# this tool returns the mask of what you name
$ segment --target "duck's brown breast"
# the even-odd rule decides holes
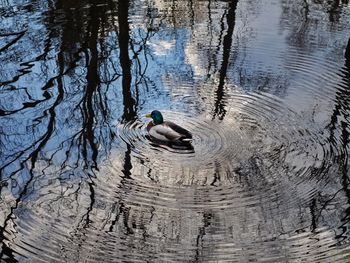
[[[147,131],[149,132],[152,127],[154,127],[154,125],[152,121],[150,122],[149,122],[146,128]]]

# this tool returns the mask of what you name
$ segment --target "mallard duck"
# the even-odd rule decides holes
[[[152,121],[148,123],[147,128],[146,128],[148,132],[151,137],[163,142],[177,143],[188,142],[192,140],[192,134],[187,130],[172,122],[168,121],[164,121],[161,112],[157,110],[155,110],[145,116],[152,119]]]

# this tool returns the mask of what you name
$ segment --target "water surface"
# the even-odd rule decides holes
[[[349,228],[350,213],[349,130],[350,46],[349,42],[350,8],[348,1],[237,0],[229,1],[67,1],[63,0],[47,1],[0,1],[0,261],[11,262],[343,262],[350,261]],[[154,109],[162,111],[165,118],[181,125],[193,133],[192,148],[175,148],[149,141],[145,128],[148,121],[144,116]]]

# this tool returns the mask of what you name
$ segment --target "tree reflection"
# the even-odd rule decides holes
[[[348,161],[349,141],[349,129],[348,125],[349,103],[348,96],[349,82],[348,51],[350,47],[348,43],[345,54],[346,61],[344,66],[339,74],[342,78],[340,83],[335,87],[335,93],[334,104],[327,128],[329,132],[328,142],[329,144],[329,153],[331,159],[332,165],[328,165],[326,161],[318,169],[314,171],[314,174],[339,174],[339,178],[332,178],[332,183],[329,183],[327,189],[319,189],[314,198],[310,200],[309,207],[311,217],[310,220],[310,229],[315,235],[320,227],[330,224],[324,218],[329,214],[333,212],[330,208],[332,202],[345,202],[347,207],[342,212],[342,216],[336,216],[340,225],[335,236],[339,244],[348,238],[349,211],[350,201]],[[290,33],[288,37],[288,42],[291,48],[296,48],[302,54],[307,54],[307,59],[312,59],[312,54],[318,52],[319,48],[328,48],[327,52],[332,54],[337,52],[338,47],[331,47],[327,46],[327,42],[333,33],[337,32],[336,27],[346,30],[340,19],[346,1],[283,1],[282,10],[282,14],[283,18],[281,24],[285,27],[290,29]],[[321,30],[320,23],[330,29],[327,31]],[[305,64],[304,66],[312,67],[312,65]],[[297,17],[296,13],[304,15]],[[344,197],[345,201],[339,201]],[[310,74],[309,78],[314,77]]]
[[[349,166],[349,158],[348,153],[350,149],[349,145],[350,141],[349,124],[343,120],[348,120],[350,108],[349,92],[350,84],[350,40],[349,38],[345,51],[345,64],[341,72],[342,82],[337,89],[334,108],[331,117],[331,121],[328,126],[330,130],[330,136],[329,141],[331,145],[331,150],[334,157],[334,163],[337,163],[342,176],[341,177],[342,191],[344,192],[347,199],[347,206],[342,219],[342,224],[340,227],[339,225],[340,233],[335,237],[341,242],[349,239],[349,234],[348,227],[350,220],[350,191]],[[341,194],[340,190],[337,194]],[[340,154],[338,153],[340,148]]]
[[[103,148],[108,151],[115,136],[110,124],[110,100],[107,95],[109,86],[118,80],[119,76],[123,77],[122,83],[125,109],[125,119],[130,120],[136,117],[136,113],[131,93],[131,64],[128,57],[129,47],[129,27],[123,23],[128,23],[128,4],[124,1],[119,2],[120,22],[118,35],[119,43],[121,74],[113,66],[115,62],[101,55],[118,50],[118,46],[108,50],[108,40],[104,35],[108,29],[113,28],[113,10],[107,8],[115,5],[106,6],[104,2],[96,1],[87,1],[79,2],[59,0],[45,13],[45,25],[47,29],[47,35],[44,52],[36,57],[34,61],[44,64],[49,60],[49,52],[59,43],[57,47],[58,52],[56,57],[57,75],[49,78],[42,88],[44,98],[22,103],[23,107],[11,110],[2,109],[1,114],[14,120],[16,115],[29,108],[42,108],[42,114],[31,119],[36,134],[31,139],[32,143],[6,156],[5,151],[0,169],[2,176],[0,180],[16,180],[26,173],[29,161],[29,178],[19,188],[15,202],[8,213],[1,229],[1,239],[3,246],[1,259],[5,253],[10,257],[10,251],[3,240],[4,234],[20,202],[30,194],[29,188],[45,174],[37,164],[46,155],[49,166],[58,165],[62,169],[56,176],[64,178],[67,170],[84,168],[88,177],[94,174],[93,170],[98,169],[99,145],[104,142]],[[90,221],[89,215],[94,203],[94,184],[90,182],[90,204],[81,220],[86,222],[82,226],[88,226]],[[32,61],[27,63],[30,67],[12,79],[1,83],[4,86],[14,83],[26,74],[31,74]],[[105,65],[112,65],[112,74],[102,74],[101,69]],[[63,12],[63,23],[56,23],[57,11]],[[58,148],[48,157],[46,153],[53,144]],[[16,41],[23,37],[26,31],[16,34]],[[6,129],[1,136],[7,138]],[[99,129],[105,123],[107,129]],[[57,164],[57,158],[62,160]],[[14,163],[17,168],[13,169]]]
[[[48,38],[45,42],[45,52],[35,59],[45,65],[48,54],[58,42],[60,42],[57,63],[58,74],[49,79],[41,88],[44,99],[25,101],[16,109],[1,109],[2,116],[13,116],[29,108],[43,108],[44,114],[33,119],[35,126],[42,131],[44,122],[48,121],[49,128],[47,136],[36,137],[40,139],[8,156],[6,161],[2,164],[1,169],[3,171],[24,156],[24,164],[30,157],[30,151],[45,138],[44,148],[47,141],[57,139],[55,132],[58,126],[60,130],[64,127],[71,131],[66,133],[61,142],[63,147],[67,146],[67,150],[61,149],[53,155],[62,155],[62,150],[66,158],[62,163],[65,167],[72,165],[79,167],[82,160],[86,169],[97,167],[99,153],[98,148],[103,142],[103,148],[107,152],[115,136],[110,120],[116,117],[109,108],[118,106],[118,102],[110,98],[111,92],[111,85],[115,87],[121,77],[124,110],[122,118],[126,121],[131,121],[137,117],[135,100],[132,93],[132,63],[129,56],[130,48],[129,43],[133,42],[129,35],[128,9],[130,4],[125,1],[119,1],[116,7],[112,2],[107,5],[98,1],[77,3],[62,0],[56,2],[46,14],[45,23],[48,33]],[[139,58],[139,50],[135,50],[134,55],[136,72],[137,86],[145,77],[145,71],[140,69],[143,65]],[[118,45],[111,46],[113,38],[106,36],[114,28],[114,12],[117,6],[118,13]],[[63,10],[65,19],[72,19],[69,24],[65,22],[56,24],[56,10]],[[10,81],[14,82],[24,76],[20,74]],[[114,58],[114,54],[119,54],[119,66]],[[148,34],[142,45],[146,45]],[[44,108],[50,102],[51,108]],[[18,169],[11,174],[19,172],[22,168]],[[29,70],[25,74],[33,73]],[[9,85],[7,81],[2,85]],[[52,117],[48,119],[48,113]],[[66,82],[70,81],[69,87]],[[12,93],[17,92],[14,88]]]
[[[131,74],[131,61],[129,57],[129,43],[130,39],[129,32],[129,23],[128,19],[129,9],[129,1],[118,1],[118,18],[119,32],[118,36],[120,51],[120,63],[122,70],[122,78],[123,100],[124,108],[123,119],[126,121],[130,121],[136,118],[136,113],[134,107],[134,100],[132,96],[131,89],[131,83],[132,79]]]
[[[226,16],[227,23],[228,29],[227,27],[227,32],[223,40],[223,54],[221,67],[219,73],[220,71],[219,83],[218,87],[216,91],[216,97],[215,108],[213,117],[218,116],[219,119],[222,120],[226,114],[224,98],[224,93],[225,79],[227,75],[227,69],[230,61],[232,64],[232,56],[230,56],[231,52],[232,41],[232,37],[235,25],[235,13],[238,1],[239,0],[233,1],[235,0],[229,2],[228,12]]]

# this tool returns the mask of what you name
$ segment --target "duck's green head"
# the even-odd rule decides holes
[[[151,118],[152,118],[155,125],[162,124],[163,122],[163,117],[160,111],[156,110],[155,110],[150,113],[152,114],[147,114],[146,117]]]

